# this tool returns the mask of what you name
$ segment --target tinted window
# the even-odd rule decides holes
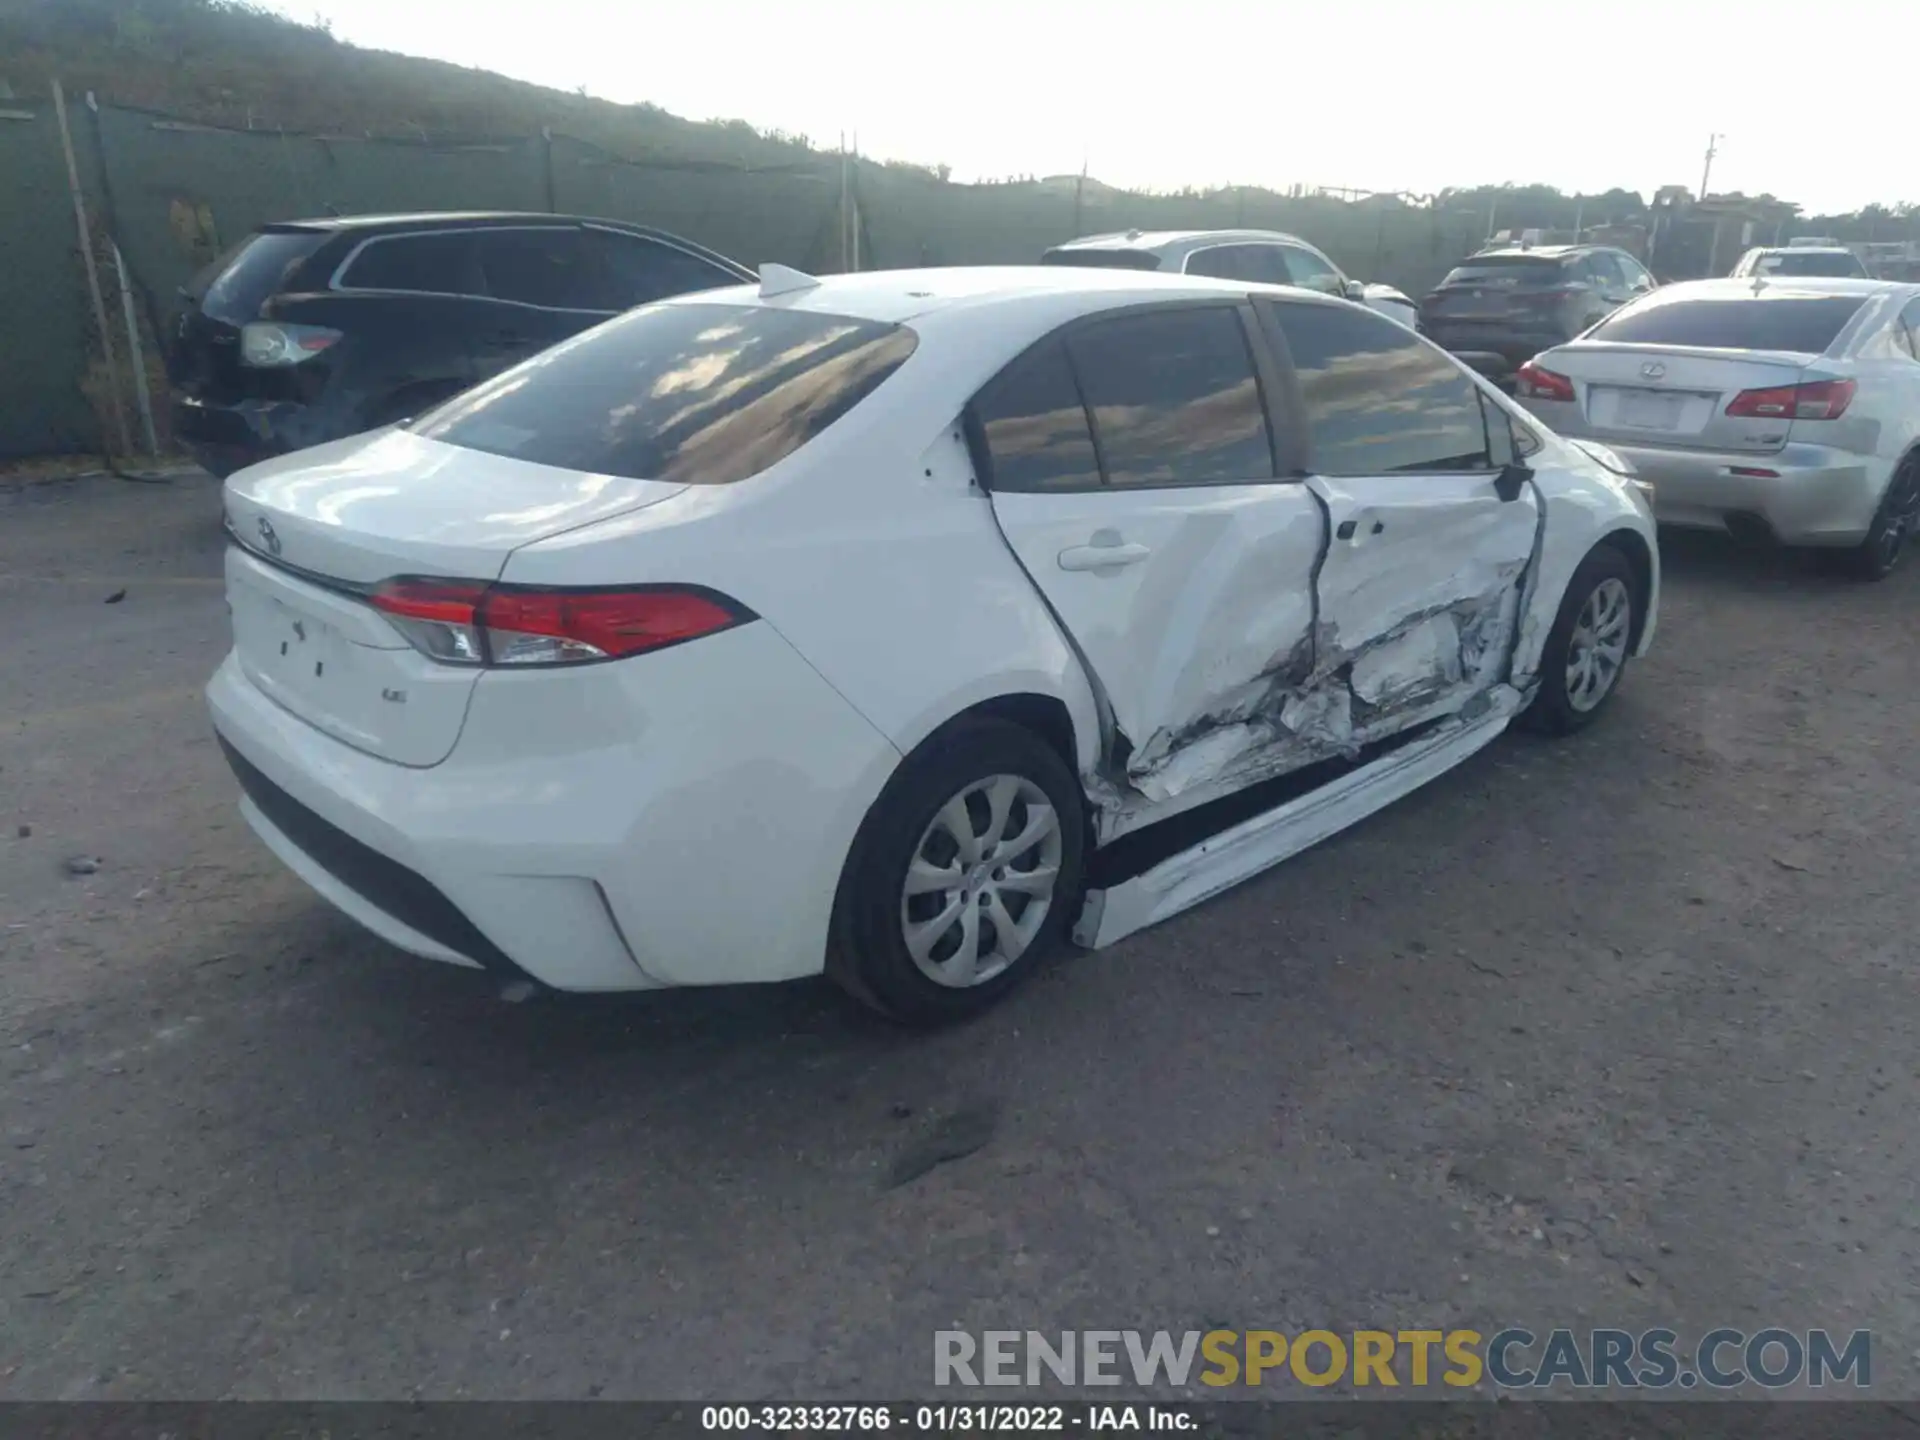
[[[420,419],[412,429],[428,439],[576,471],[693,484],[727,484],[754,475],[794,452],[868,396],[912,354],[917,338],[904,327],[835,316],[754,306],[691,304],[653,306],[631,312],[519,365]]]
[[[683,250],[646,239],[590,227],[582,232],[582,241],[594,263],[596,291],[593,297],[595,308],[621,310],[688,292],[746,283],[737,276]]]
[[[1288,285],[1299,284],[1288,264],[1288,250],[1284,247],[1269,244],[1245,247],[1244,256],[1244,278],[1262,283]]]
[[[1452,471],[1487,468],[1490,463],[1478,388],[1446,357],[1414,335],[1375,314],[1357,307],[1285,303],[1276,306],[1300,385],[1312,433],[1314,470],[1325,475],[1362,475],[1414,471]]]
[[[1233,308],[1212,307],[1154,311],[1102,320],[1073,332],[1069,347],[1094,423],[1108,483],[1122,487],[1242,482],[1274,476],[1274,467],[1264,408],[1239,314]]]
[[[381,238],[368,242],[350,263],[340,281],[343,288],[400,290],[446,294],[483,294],[484,290],[471,231]]]
[[[1900,326],[1895,327],[1905,333],[1908,351],[1920,359],[1920,300],[1915,300],[1908,305],[1902,313]]]
[[[986,386],[976,398],[972,409],[990,458],[992,488],[1005,492],[1084,488],[1101,484],[1087,416],[1063,344],[1056,339],[1021,357]]]
[[[1630,256],[1617,253],[1616,258],[1626,276],[1630,288],[1647,289],[1654,288],[1654,279],[1646,269]]]
[[[1199,276],[1234,279],[1251,279],[1248,247],[1234,246],[1216,246],[1192,253],[1186,260],[1186,273]]]
[[[1627,289],[1627,281],[1616,257],[1609,252],[1592,252],[1585,258],[1584,265],[1587,273],[1582,277],[1603,291],[1617,293]]]
[[[215,319],[238,324],[257,318],[266,299],[284,289],[300,266],[328,237],[314,232],[266,233],[253,235],[231,253],[202,272],[188,293],[197,294],[203,313]]]
[[[1443,280],[1442,285],[1469,284],[1483,286],[1512,287],[1555,284],[1564,279],[1564,267],[1559,259],[1550,257],[1506,256],[1475,257],[1454,268]]]
[[[589,261],[578,230],[556,229],[488,230],[476,236],[488,293],[496,298],[549,308],[594,308],[597,288],[588,274]]]
[[[1611,342],[1667,344],[1707,348],[1769,350],[1822,354],[1863,305],[1865,297],[1775,293],[1758,296],[1733,296],[1712,299],[1655,297],[1627,308],[1601,323],[1587,338]]]
[[[1865,267],[1852,252],[1828,252],[1803,250],[1778,252],[1762,255],[1754,266],[1755,273],[1771,276],[1828,277],[1860,277],[1866,275]]]
[[[1045,252],[1040,260],[1043,265],[1060,265],[1154,271],[1161,268],[1161,258],[1150,251],[1131,249],[1056,248]]]
[[[1311,253],[1297,247],[1281,247],[1291,283],[1299,287],[1337,294],[1342,290],[1342,277],[1331,265]]]

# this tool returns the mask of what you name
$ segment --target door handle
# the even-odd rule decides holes
[[[1076,572],[1101,570],[1128,566],[1147,559],[1151,553],[1149,547],[1134,543],[1087,545],[1069,547],[1058,554],[1058,564],[1063,570]]]
[[[1357,524],[1355,520],[1350,519],[1341,522],[1335,530],[1336,538],[1345,541],[1355,540],[1356,536]],[[1378,520],[1372,520],[1369,525],[1368,534],[1377,535],[1384,531],[1384,523]]]

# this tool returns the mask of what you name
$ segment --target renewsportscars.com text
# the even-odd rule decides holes
[[[1850,1385],[1861,1390],[1871,1385],[1872,1336],[1866,1331],[1763,1329],[1750,1333],[1725,1327],[1706,1332],[1689,1348],[1672,1329],[1556,1329],[1542,1333],[1513,1326],[1490,1333],[1461,1329],[1251,1331],[939,1331],[934,1336],[934,1379],[937,1386],[1133,1385],[1137,1387],[1236,1386],[1473,1387],[1486,1380],[1503,1389],[1573,1388],[1636,1391],[1673,1389]]]

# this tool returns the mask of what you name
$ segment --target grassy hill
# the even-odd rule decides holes
[[[546,127],[597,144],[618,155],[667,154],[690,160],[759,166],[794,163],[814,153],[798,138],[760,132],[743,122],[703,123],[684,120],[649,104],[623,105],[521,82],[494,73],[345,44],[318,26],[299,24],[237,0],[0,0],[0,79],[22,98],[46,93],[56,76],[74,93],[95,90],[104,101],[219,126],[432,140],[526,136]]]

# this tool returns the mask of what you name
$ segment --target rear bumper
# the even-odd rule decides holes
[[[1860,543],[1866,536],[1891,476],[1891,462],[1817,446],[1789,444],[1780,451],[1765,454],[1700,451],[1627,444],[1610,438],[1603,442],[1633,464],[1640,478],[1652,486],[1654,518],[1665,525],[1730,531],[1797,546],[1846,547]],[[1551,427],[1554,406],[1529,405]],[[1579,433],[1571,426],[1561,434]]]
[[[207,688],[215,729],[244,790],[244,817],[281,859],[332,903],[401,949],[434,959],[526,976],[559,990],[604,991],[786,979],[822,971],[834,892],[853,834],[899,757],[765,622],[634,660],[563,673],[481,676],[461,736],[448,759],[429,768],[391,764],[323,734],[267,697],[230,655]]]
[[[326,407],[290,401],[249,400],[225,404],[212,403],[193,396],[174,393],[170,413],[173,435],[194,459],[215,476],[222,479],[252,464],[351,433]]]
[[[1494,325],[1481,325],[1422,316],[1422,334],[1436,345],[1472,363],[1476,369],[1493,376],[1512,372],[1541,352],[1567,342],[1568,335],[1552,329],[1526,330]],[[1469,357],[1488,357],[1486,361]]]

